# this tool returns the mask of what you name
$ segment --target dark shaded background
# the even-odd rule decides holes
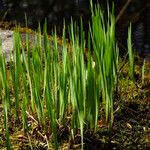
[[[59,32],[61,33],[64,18],[69,25],[71,17],[79,22],[81,15],[82,17],[85,31],[88,30],[88,24],[90,17],[90,7],[89,0],[3,0],[4,8],[1,7],[1,13],[0,17],[6,21],[16,22],[25,25],[25,12],[28,19],[28,26],[34,29],[36,29],[38,25],[38,22],[44,23],[45,18],[47,18],[48,26],[49,31],[56,25]],[[122,49],[126,49],[127,30],[130,22],[132,23],[133,29],[133,38],[134,46],[138,51],[141,55],[146,55],[150,53],[150,0],[132,0],[132,1],[119,19],[116,24],[116,36],[119,44]],[[114,0],[116,18],[128,0]],[[107,10],[107,6],[106,1],[102,0],[98,0],[105,12]],[[111,6],[113,0],[109,0],[109,5]],[[92,1],[96,4],[97,0]]]

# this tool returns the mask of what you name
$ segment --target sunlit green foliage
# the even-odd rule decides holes
[[[13,60],[10,61],[10,79],[8,79],[6,63],[1,53],[0,56],[0,91],[1,89],[0,97],[3,102],[4,110],[4,116],[7,141],[7,148],[10,149],[9,133],[8,126],[8,115],[10,107],[12,103],[12,97],[15,98],[16,117],[16,121],[20,121],[22,117],[24,131],[28,132],[27,117],[27,111],[30,111],[38,121],[45,129],[50,122],[50,125],[54,142],[54,149],[58,149],[57,127],[58,123],[64,124],[67,117],[67,112],[71,112],[71,127],[70,132],[73,137],[76,133],[77,129],[80,129],[82,150],[84,148],[83,135],[84,129],[93,128],[95,132],[98,127],[99,110],[104,106],[105,112],[105,118],[108,124],[109,131],[111,131],[113,120],[113,94],[117,80],[118,50],[115,41],[115,24],[114,9],[110,12],[109,12],[106,20],[103,13],[101,10],[99,5],[95,6],[91,5],[92,15],[92,20],[90,24],[90,30],[88,34],[88,39],[86,42],[83,28],[82,19],[79,27],[75,22],[72,21],[69,27],[69,37],[71,48],[70,53],[67,46],[66,35],[66,27],[64,27],[62,39],[63,43],[60,50],[57,40],[57,34],[56,29],[53,33],[53,43],[49,42],[46,23],[44,24],[43,38],[41,35],[40,25],[36,36],[37,42],[33,47],[31,51],[29,47],[29,35],[26,33],[26,47],[22,46],[19,33],[16,31],[14,34],[14,49]],[[130,55],[129,55],[130,59],[133,59],[131,50],[130,35],[129,37],[128,43]],[[130,64],[131,72],[133,72],[133,60],[130,60]],[[13,95],[10,99],[10,88],[13,88]],[[87,54],[87,62],[85,62],[85,51]],[[42,38],[44,39],[43,44],[42,43]],[[129,29],[129,36],[131,31]],[[130,74],[132,78],[134,76]],[[46,119],[48,116],[48,122]]]
[[[131,33],[131,23],[130,26],[128,30],[128,39],[127,43],[128,47],[129,59],[129,74],[132,81],[134,78],[134,56],[132,48],[132,44]]]

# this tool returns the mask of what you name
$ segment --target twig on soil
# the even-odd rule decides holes
[[[32,115],[31,116],[27,110],[26,113],[30,119],[31,118],[36,124],[37,125],[38,125],[38,121],[34,119],[34,117]]]

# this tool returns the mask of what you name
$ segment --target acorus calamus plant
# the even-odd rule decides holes
[[[7,145],[7,149],[11,149],[11,144],[9,138],[9,129],[8,124],[9,120],[8,115],[11,111],[10,106],[15,106],[15,113],[16,121],[22,121],[24,130],[27,134],[29,130],[28,123],[28,117],[29,113],[36,118],[36,124],[40,124],[46,130],[50,124],[51,132],[51,136],[53,140],[53,148],[58,150],[59,146],[57,129],[59,124],[64,125],[69,111],[71,120],[70,135],[72,140],[79,130],[80,128],[81,141],[82,149],[84,149],[84,130],[88,129],[92,129],[96,132],[99,127],[98,124],[99,119],[107,120],[108,126],[108,131],[111,132],[113,121],[113,95],[117,80],[117,72],[119,52],[115,40],[115,24],[114,7],[110,13],[109,8],[108,9],[107,16],[105,16],[99,5],[93,6],[91,2],[92,18],[89,27],[88,39],[86,41],[82,20],[79,26],[72,20],[68,30],[69,34],[70,48],[67,47],[66,32],[66,26],[64,26],[61,49],[57,39],[57,31],[53,31],[53,41],[50,41],[47,32],[47,26],[45,22],[43,34],[42,36],[40,26],[37,33],[34,38],[38,40],[32,48],[29,47],[30,44],[28,32],[26,35],[26,45],[24,48],[21,42],[20,35],[16,30],[14,34],[14,45],[13,60],[10,61],[10,66],[8,69],[1,51],[0,56],[0,99],[3,103],[4,113],[4,122],[6,134]],[[100,109],[104,107],[105,113],[105,118],[100,118]],[[28,133],[29,143],[30,143],[32,150],[32,141]],[[87,54],[87,62],[85,62],[85,51]],[[50,147],[49,141],[47,139],[47,147]],[[13,89],[12,95],[10,97],[10,91]],[[131,73],[133,66],[131,62]],[[131,44],[128,42],[129,49]]]

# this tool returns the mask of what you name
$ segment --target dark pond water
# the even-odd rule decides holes
[[[86,31],[88,27],[88,22],[90,18],[90,7],[89,0],[31,0],[0,0],[0,18],[6,20],[11,21],[15,21],[24,25],[25,23],[25,12],[28,19],[28,26],[33,28],[37,28],[39,22],[43,23],[46,17],[47,19],[49,32],[55,24],[60,32],[63,24],[63,18],[65,18],[67,24],[70,22],[70,18],[72,17],[78,21],[82,15],[85,29]],[[123,49],[126,47],[127,30],[130,22],[132,23],[133,27],[133,38],[134,46],[138,51],[142,55],[146,55],[150,53],[150,0],[132,0],[132,4],[131,2],[125,11],[125,12],[116,23],[116,36],[121,48]],[[120,11],[126,3],[126,0],[114,0],[116,17]],[[104,9],[106,8],[106,1],[99,0],[99,1]],[[111,5],[112,0],[109,0]]]

